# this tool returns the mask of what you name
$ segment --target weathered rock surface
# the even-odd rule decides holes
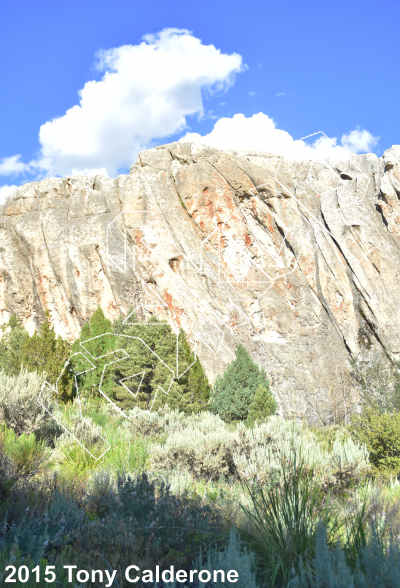
[[[40,324],[49,308],[56,332],[71,339],[78,335],[80,327],[100,303],[110,319],[140,304],[143,317],[153,312],[176,326],[182,326],[194,344],[211,380],[233,359],[237,342],[243,342],[256,361],[266,369],[282,413],[317,419],[332,411],[331,396],[351,404],[354,393],[342,383],[349,372],[349,357],[383,356],[387,361],[400,360],[400,146],[391,147],[379,160],[374,154],[354,156],[344,163],[294,162],[264,153],[224,152],[197,144],[174,143],[141,152],[130,173],[113,179],[104,176],[53,178],[21,186],[0,210],[0,310],[2,323],[7,320],[11,312],[17,312],[31,331]]]

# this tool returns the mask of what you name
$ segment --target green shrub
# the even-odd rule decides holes
[[[92,466],[96,466],[96,458],[99,458],[108,448],[107,442],[102,437],[102,428],[94,422],[92,418],[86,415],[86,398],[82,398],[81,401],[77,399],[67,405],[58,405],[53,412],[54,416],[65,428],[62,433],[55,441],[55,449],[52,455],[53,459],[62,463],[62,467],[66,473],[75,473],[88,471]]]
[[[176,468],[183,469],[189,472],[198,479],[202,477],[209,479],[217,479],[221,476],[233,475],[236,470],[232,456],[232,449],[231,445],[236,435],[228,431],[224,422],[216,415],[209,413],[202,413],[200,417],[195,416],[188,418],[183,422],[171,423],[171,430],[164,444],[153,444],[150,453],[156,467],[171,471]],[[168,425],[164,430],[168,431]]]
[[[44,411],[37,401],[40,391],[45,380],[45,375],[34,372],[29,373],[26,369],[21,369],[21,372],[15,376],[8,376],[4,371],[0,371],[0,420],[8,427],[14,430],[17,435],[35,433],[36,436],[51,438],[58,432],[58,428],[56,424],[46,411]],[[52,392],[50,388],[45,387],[41,394],[41,402],[50,410],[54,403],[51,399]]]
[[[78,505],[77,501],[67,491],[56,488],[43,488],[37,487],[34,498],[26,502],[24,508],[20,508],[16,517],[3,519],[0,531],[0,543],[10,548],[16,543],[19,547],[21,556],[30,558],[33,562],[38,563],[41,558],[48,556],[55,550],[60,550],[73,542],[82,530],[85,523],[85,513]]]
[[[257,389],[249,409],[247,420],[251,424],[264,422],[270,416],[275,414],[277,407],[277,403],[273,397],[269,389],[260,385]]]
[[[360,395],[363,407],[368,407],[373,408],[381,412],[398,412],[400,409],[400,362],[394,361],[393,363],[386,358],[381,357],[371,361],[353,360],[351,361],[355,378]]]
[[[37,472],[41,464],[44,462],[46,449],[45,443],[43,439],[37,440],[33,432],[29,436],[24,433],[19,436],[10,428],[4,427],[0,434],[0,443],[3,447],[4,453],[12,458],[17,470],[20,474],[24,474],[28,473],[32,475]]]
[[[104,464],[108,464],[115,471],[120,471],[139,472],[143,471],[147,463],[149,455],[149,441],[140,437],[132,438],[124,427],[116,427],[111,424],[105,428],[104,434],[111,446],[109,450],[105,455],[104,460]]]
[[[369,458],[371,463],[377,471],[387,474],[393,474],[397,475],[400,471],[400,414],[395,414],[383,413],[374,408],[366,408],[361,415],[352,415],[351,433],[353,438],[366,446],[369,452]]]
[[[283,459],[292,461],[295,455],[301,458],[307,471],[319,476],[325,485],[333,485],[358,479],[369,468],[368,453],[365,447],[350,439],[342,442],[337,438],[331,452],[325,451],[318,443],[313,433],[306,430],[300,424],[275,416],[270,417],[268,422],[249,428],[240,423],[233,427],[214,414],[206,412],[188,417],[177,411],[165,411],[161,414],[154,413],[150,416],[139,416],[126,426],[136,431],[151,431],[159,436],[165,435],[166,439],[162,444],[152,443],[150,450],[150,455],[156,467],[166,471],[181,470],[189,473],[198,479],[202,477],[212,480],[218,480],[220,476],[235,476],[264,483],[272,471],[281,474]]]
[[[99,471],[92,477],[85,500],[85,506],[90,518],[85,531],[75,545],[87,558],[86,565],[91,566],[101,565],[102,558],[106,559],[113,569],[122,570],[133,562],[140,562],[149,567],[157,565],[187,565],[198,552],[199,541],[210,539],[218,519],[209,507],[202,505],[198,499],[191,499],[187,495],[173,496],[166,482],[156,483],[150,480],[146,474],[137,477],[131,474],[120,473],[115,480],[110,471]]]
[[[345,552],[338,544],[334,550],[327,546],[327,531],[324,525],[320,523],[316,537],[315,555],[311,561],[305,562],[300,559],[299,566],[300,574],[289,582],[288,588],[400,588],[400,552],[397,544],[391,543],[385,556],[377,536],[373,531],[371,542],[360,550],[355,566],[351,568],[347,565]]]
[[[17,582],[11,585],[28,588],[36,588],[41,585],[49,585],[43,583],[45,577],[51,579],[52,575],[45,575],[48,573],[47,566],[54,563],[45,559],[40,559],[39,562],[35,562],[30,558],[23,557],[17,543],[15,543],[10,547],[0,547],[0,585],[9,577],[13,579],[10,580],[15,582],[18,577],[18,571],[22,566],[26,566],[30,570],[29,577],[26,582],[24,575],[25,571],[23,568],[20,573],[24,582]],[[58,563],[53,569],[57,582],[55,585],[68,585],[68,578],[67,571],[63,568],[62,563]],[[12,569],[5,570],[9,566],[14,566],[16,572],[11,576]],[[39,567],[39,571],[32,573],[32,570],[37,564]],[[70,588],[80,588],[77,584]],[[40,584],[36,581],[37,577],[38,573]]]
[[[205,552],[201,549],[198,557],[194,563],[192,569],[203,570],[208,570],[212,575],[209,584],[210,588],[223,588],[227,586],[234,586],[237,588],[257,588],[257,584],[255,578],[255,558],[253,553],[242,547],[240,538],[233,527],[231,529],[228,544],[222,550],[213,545],[208,547]],[[225,581],[213,581],[213,574],[214,570],[222,570],[225,574]],[[226,578],[227,572],[232,570],[236,571],[239,579],[235,582],[229,582]],[[220,578],[220,574],[216,577]]]
[[[65,431],[56,439],[54,449],[51,455],[52,461],[57,463],[57,467],[63,478],[70,480],[74,477],[84,478],[93,470],[109,465],[115,470],[142,471],[146,464],[148,456],[148,440],[143,438],[138,432],[131,427],[127,419],[117,420],[111,409],[102,412],[98,412],[99,402],[103,409],[110,407],[98,399],[94,400],[83,397],[79,403],[76,399],[73,404],[63,405],[54,411],[54,415],[71,433]],[[152,416],[151,412],[142,416]]]
[[[244,421],[248,417],[249,409],[253,401],[257,389],[260,385],[269,392],[269,383],[264,371],[256,365],[243,345],[239,344],[236,350],[236,359],[228,365],[223,375],[218,377],[214,384],[212,392],[212,400],[210,404],[210,410],[221,417],[224,421]]]

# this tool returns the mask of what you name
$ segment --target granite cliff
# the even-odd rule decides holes
[[[0,318],[2,323],[15,311],[31,332],[40,325],[48,308],[58,334],[71,339],[78,335],[80,327],[100,303],[108,318],[114,318],[133,306],[144,319],[152,313],[185,330],[212,381],[233,358],[237,342],[243,342],[253,357],[267,371],[282,414],[314,419],[323,418],[339,403],[346,410],[358,398],[350,383],[350,359],[381,357],[389,363],[400,359],[400,146],[391,147],[380,159],[373,154],[353,156],[341,163],[290,161],[265,153],[224,152],[198,144],[174,143],[141,152],[129,174],[113,179],[104,176],[53,178],[21,186],[0,209]]]

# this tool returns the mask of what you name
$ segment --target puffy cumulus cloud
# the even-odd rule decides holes
[[[325,158],[336,160],[347,156],[351,153],[357,153],[369,151],[375,146],[379,138],[371,135],[368,131],[357,129],[341,137],[341,143],[335,138],[330,138],[322,133],[315,133],[313,141],[311,136],[311,141],[296,140],[287,132],[277,128],[274,120],[263,113],[259,113],[247,118],[242,114],[237,114],[230,118],[222,118],[217,121],[212,131],[204,137],[197,133],[188,133],[179,140],[185,142],[199,142],[214,147],[225,150],[231,149],[237,151],[256,151],[267,152],[293,159],[314,159]]]
[[[379,137],[374,137],[372,134],[365,130],[361,130],[359,129],[351,131],[348,135],[344,134],[341,139],[341,143],[344,149],[350,152],[356,153],[363,152],[369,152],[378,144]]]
[[[0,174],[5,176],[10,175],[18,175],[30,171],[30,164],[26,164],[21,161],[21,155],[16,155],[8,157],[2,158],[0,161]]]
[[[203,114],[202,91],[214,92],[227,89],[234,81],[235,74],[243,69],[242,57],[236,54],[226,55],[212,45],[205,45],[186,30],[166,29],[157,34],[144,36],[139,45],[127,45],[99,52],[97,56],[96,69],[104,74],[100,80],[87,82],[79,93],[79,103],[67,111],[65,115],[45,123],[40,129],[39,137],[43,156],[36,162],[37,168],[54,175],[86,173],[101,169],[114,176],[118,169],[133,164],[139,150],[184,129],[187,115]]]
[[[4,186],[0,186],[0,205],[5,203],[6,197],[12,194],[17,189],[17,185],[2,185]]]

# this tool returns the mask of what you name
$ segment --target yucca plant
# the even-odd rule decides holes
[[[347,561],[351,568],[355,569],[357,558],[360,557],[362,550],[367,544],[367,531],[368,518],[366,510],[366,504],[365,500],[362,504],[360,509],[352,516],[346,519],[345,528],[345,533],[342,542],[346,555]],[[379,542],[381,538],[376,535]]]
[[[261,581],[269,586],[283,586],[296,574],[300,556],[305,561],[309,561],[314,555],[317,526],[320,520],[336,536],[342,524],[335,509],[330,506],[329,498],[305,469],[302,461],[297,462],[296,457],[292,463],[282,465],[282,475],[281,479],[261,487],[252,487],[245,481],[241,482],[251,499],[251,508],[241,505],[249,523],[248,529],[241,529],[241,537],[256,556]]]

